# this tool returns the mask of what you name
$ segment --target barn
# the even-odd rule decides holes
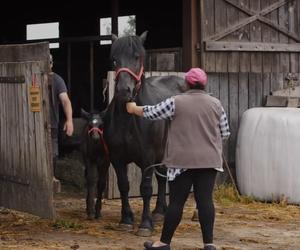
[[[17,7],[8,1],[6,9],[0,17],[0,106],[1,110],[0,131],[0,205],[35,213],[45,217],[54,217],[51,182],[52,178],[51,161],[49,155],[49,139],[47,97],[48,91],[45,86],[48,80],[44,73],[47,69],[49,46],[54,59],[54,70],[66,80],[74,111],[74,119],[79,117],[81,108],[88,110],[98,109],[102,110],[108,105],[102,93],[107,83],[107,74],[111,69],[109,58],[111,32],[120,35],[130,32],[140,34],[145,30],[149,31],[145,46],[147,50],[146,71],[150,74],[175,74],[186,71],[191,67],[202,67],[209,73],[209,91],[220,99],[229,117],[232,136],[224,148],[224,156],[234,171],[236,138],[241,116],[247,109],[265,105],[265,97],[271,92],[287,87],[287,74],[292,73],[299,79],[300,63],[300,3],[296,0],[171,0],[149,2],[125,0],[106,0],[99,3],[54,3],[46,7],[32,2],[20,2]],[[42,102],[39,110],[33,111],[33,103],[27,97],[27,85],[34,87],[36,82],[41,83]],[[49,24],[54,31],[52,35],[44,33]],[[27,148],[35,147],[34,156]],[[124,22],[131,25],[126,28],[122,27]],[[26,98],[28,105],[22,103]],[[35,179],[36,174],[40,179]]]

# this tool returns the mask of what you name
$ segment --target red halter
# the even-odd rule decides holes
[[[144,67],[142,62],[140,70],[138,75],[136,74],[128,68],[124,67],[120,68],[116,71],[116,75],[115,78],[117,79],[120,73],[122,72],[126,72],[132,76],[136,81],[136,89],[138,90],[140,88],[141,82],[141,78],[144,72]]]
[[[107,159],[109,158],[109,151],[106,143],[103,136],[103,129],[101,129],[97,127],[92,127],[92,128],[88,130],[88,134],[89,134],[94,131],[98,133],[99,134],[101,138],[101,142],[103,146]]]

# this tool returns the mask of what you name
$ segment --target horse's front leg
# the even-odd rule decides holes
[[[152,181],[153,169],[150,169],[145,172],[142,172],[142,178],[140,188],[140,192],[142,196],[143,200],[143,210],[141,223],[138,230],[137,235],[147,237],[151,235],[153,230],[153,224],[150,212],[150,201],[152,196],[153,190],[152,185]]]
[[[95,218],[99,218],[101,217],[102,199],[103,193],[105,189],[107,181],[107,177],[108,171],[110,164],[110,162],[106,160],[102,160],[99,164],[98,162],[98,183],[97,198],[95,206]]]
[[[134,218],[134,216],[130,206],[128,197],[129,189],[129,183],[127,173],[127,164],[113,163],[114,168],[117,176],[118,187],[120,192],[122,204],[121,217],[120,224],[120,228],[126,230],[133,230]]]
[[[157,197],[155,209],[152,212],[152,218],[154,222],[159,222],[163,221],[165,213],[167,209],[166,194],[166,181],[167,183],[166,174],[166,169],[160,169],[157,175],[157,172],[156,174],[157,184],[158,186]]]

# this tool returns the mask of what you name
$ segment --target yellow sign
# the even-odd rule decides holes
[[[30,107],[32,112],[40,112],[41,110],[41,99],[40,90],[40,86],[36,85],[31,85],[29,91],[29,97]]]

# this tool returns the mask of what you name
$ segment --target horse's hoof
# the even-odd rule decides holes
[[[152,235],[152,230],[151,230],[147,228],[139,228],[137,232],[136,233],[137,236],[146,237],[148,237]]]
[[[132,224],[130,224],[120,223],[118,227],[119,230],[124,231],[133,231],[134,228]]]
[[[95,217],[96,220],[100,219],[101,217],[102,219],[102,215],[100,214],[96,214]]]
[[[152,218],[153,222],[162,222],[164,219],[164,215],[159,213],[154,213],[156,214],[152,214]]]
[[[196,210],[195,209],[192,217],[191,220],[194,221],[199,221],[198,215],[198,211]]]
[[[94,216],[92,215],[87,215],[87,220],[93,220],[94,218]]]

